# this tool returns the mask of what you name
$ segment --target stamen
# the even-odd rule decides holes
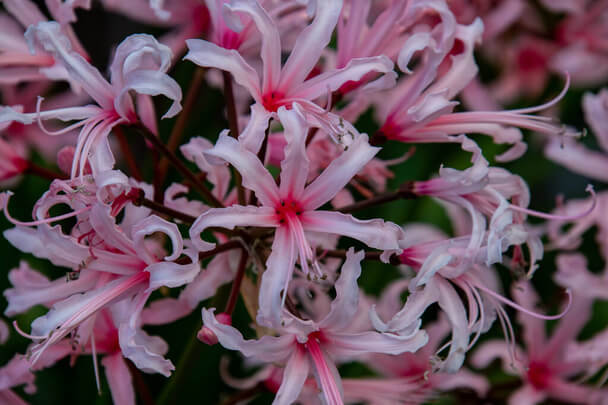
[[[68,126],[60,130],[54,131],[50,131],[46,129],[42,122],[41,115],[41,104],[44,98],[38,95],[36,106],[36,117],[37,123],[42,132],[46,134],[51,136],[64,134],[72,130],[82,126],[86,124],[87,120],[82,120],[74,124]]]
[[[544,315],[525,308],[522,306],[502,296],[480,284],[475,283],[475,286],[489,295],[495,299],[503,303],[532,317],[543,320],[557,320],[563,317],[569,310],[571,306],[572,302],[572,293],[570,289],[566,289],[565,291],[568,296],[568,302],[565,309],[560,313],[556,315]]]
[[[58,221],[73,217],[88,211],[93,208],[92,206],[88,206],[72,212],[65,214],[45,219],[35,221],[25,222],[20,221],[11,216],[8,210],[8,203],[10,198],[14,193],[11,191],[6,191],[3,207],[2,208],[8,221],[15,225],[24,226],[35,226],[43,224],[47,224]]]
[[[559,94],[554,98],[546,103],[536,106],[531,107],[512,110],[508,110],[509,113],[526,114],[535,112],[547,109],[553,106],[563,99],[567,92],[570,86],[570,76],[568,72],[565,72],[566,77],[566,81],[563,88]]]
[[[592,213],[595,208],[597,204],[597,196],[592,185],[588,184],[585,190],[591,194],[592,202],[590,208],[583,212],[578,214],[567,216],[569,215],[557,215],[549,214],[521,207],[514,205],[509,205],[509,209],[544,219],[566,221],[574,221],[583,218]]]
[[[95,333],[91,333],[91,339],[92,353],[94,370],[96,385],[98,392],[99,395],[101,395],[100,380],[99,374],[98,363],[96,348],[95,339]]]
[[[12,324],[18,334],[28,339],[35,340],[42,340],[47,338],[49,336],[38,336],[29,334],[20,329],[16,320],[14,320]]]

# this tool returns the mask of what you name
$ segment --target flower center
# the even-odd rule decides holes
[[[284,99],[284,95],[281,93],[276,91],[272,91],[267,93],[262,96],[262,104],[266,110],[272,112],[277,112],[278,108],[285,104]]]
[[[301,206],[297,201],[291,200],[281,200],[279,205],[275,208],[275,212],[277,216],[279,223],[283,224],[287,223],[289,218],[299,217],[302,214],[303,210]]]
[[[550,382],[552,375],[550,368],[544,363],[540,362],[530,362],[527,373],[527,377],[530,383],[538,390],[543,390],[547,388]]]

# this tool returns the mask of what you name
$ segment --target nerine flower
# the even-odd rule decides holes
[[[153,105],[143,96],[163,94],[174,101],[163,118],[175,116],[181,109],[180,101],[182,96],[180,86],[165,73],[170,66],[171,52],[167,47],[158,43],[154,37],[143,34],[131,35],[118,46],[111,68],[111,82],[106,81],[96,68],[90,65],[82,56],[71,49],[70,42],[56,22],[43,22],[30,27],[25,35],[32,50],[42,49],[49,53],[68,70],[70,77],[81,85],[84,90],[98,105],[59,108],[54,110],[40,111],[41,98],[35,113],[20,113],[10,108],[6,107],[0,109],[0,122],[15,121],[27,124],[53,119],[64,121],[78,121],[62,130],[48,133],[51,135],[63,133],[81,127],[72,168],[72,177],[83,174],[85,166],[89,161],[94,174],[112,169],[114,160],[106,139],[115,125],[138,122],[150,123],[149,118],[154,116]],[[137,109],[131,94],[131,90],[139,94]]]
[[[592,301],[584,295],[584,291],[575,292],[573,303],[570,309],[552,332],[550,337],[546,336],[544,322],[523,312],[518,314],[518,318],[523,327],[522,338],[526,345],[525,351],[518,347],[513,347],[501,341],[490,341],[483,343],[473,356],[472,361],[476,367],[485,367],[495,358],[501,359],[506,371],[518,374],[523,381],[523,386],[512,393],[508,403],[512,405],[524,403],[529,404],[541,403],[548,398],[582,404],[599,404],[605,396],[600,390],[573,380],[578,375],[585,374],[588,365],[583,362],[567,360],[567,351],[571,342],[575,342],[578,334],[589,318]],[[520,282],[511,290],[517,302],[524,306],[531,307],[536,304],[538,298],[530,283]]]
[[[222,48],[210,42],[193,39],[187,41],[190,52],[184,57],[201,66],[217,68],[231,73],[235,81],[246,89],[255,101],[251,108],[251,117],[247,126],[240,136],[241,141],[249,149],[256,152],[260,149],[269,120],[282,106],[288,108],[295,102],[299,104],[310,122],[322,127],[327,133],[345,141],[358,133],[354,127],[341,118],[315,103],[320,98],[325,102],[332,93],[348,81],[356,81],[370,72],[384,74],[392,72],[393,64],[386,56],[354,59],[344,68],[326,72],[311,78],[309,76],[329,42],[341,11],[342,0],[314,1],[315,9],[315,19],[300,33],[286,62],[282,66],[281,59],[281,40],[277,24],[256,0],[233,0],[229,5],[224,3],[226,22],[236,32],[244,29],[237,13],[243,13],[249,15],[260,32],[262,38],[261,42],[262,74],[261,80],[254,68],[249,65],[237,51]]]
[[[130,230],[130,235],[125,234],[121,226],[117,225],[109,207],[96,203],[89,209],[86,220],[81,224],[85,231],[78,237],[64,235],[59,226],[51,227],[42,224],[36,229],[20,226],[4,232],[4,236],[17,247],[36,256],[49,259],[58,265],[70,267],[76,274],[68,278],[74,280],[66,283],[65,278],[51,282],[32,279],[32,271],[23,275],[38,286],[34,291],[28,283],[19,285],[6,296],[9,301],[8,313],[16,313],[36,303],[53,303],[49,313],[33,321],[31,334],[23,334],[38,342],[31,349],[33,364],[48,348],[79,327],[81,337],[86,341],[88,335],[80,328],[82,324],[103,309],[117,304],[124,305],[118,325],[120,346],[124,356],[131,359],[141,370],[169,375],[174,365],[162,357],[164,344],[159,338],[148,337],[140,328],[141,322],[140,315],[150,294],[160,286],[175,287],[191,282],[200,270],[196,255],[190,249],[183,250],[183,242],[176,225],[155,216],[147,216],[135,222],[124,221],[124,228]],[[156,232],[162,232],[171,239],[174,251],[163,259],[150,249],[150,242],[144,238]],[[191,258],[190,264],[173,263],[183,252]]]
[[[53,80],[68,80],[76,91],[80,88],[79,84],[71,80],[70,76],[60,62],[59,64],[51,52],[41,51],[34,55],[28,49],[28,43],[23,39],[24,30],[31,26],[48,20],[31,0],[3,0],[2,4],[11,17],[0,12],[1,25],[0,30],[0,84],[14,84],[27,81],[48,79]],[[47,7],[52,16],[62,25],[60,29],[76,52],[87,58],[87,54],[69,24],[76,20],[73,9],[77,7],[90,8],[90,0],[80,0],[63,3],[58,0],[46,0]]]
[[[357,315],[359,290],[357,280],[361,272],[360,262],[363,257],[363,252],[356,253],[351,249],[342,268],[341,275],[336,284],[336,297],[331,304],[330,312],[320,321],[303,321],[293,317],[289,327],[285,329],[279,329],[280,336],[264,336],[257,340],[245,340],[239,331],[232,327],[221,323],[214,317],[213,310],[203,309],[203,324],[215,333],[220,343],[226,348],[239,351],[244,355],[263,363],[278,362],[286,364],[281,384],[273,404],[291,404],[297,399],[310,372],[314,371],[322,399],[326,404],[343,404],[343,396],[339,377],[334,362],[336,358],[354,358],[371,352],[391,354],[398,354],[419,349],[427,342],[426,332],[417,330],[409,336],[400,336],[392,334],[373,332],[364,332],[354,333],[348,331],[351,320]]]
[[[313,181],[307,185],[308,161],[305,150],[305,144],[308,126],[295,105],[293,110],[288,110],[283,107],[278,110],[278,116],[285,129],[286,138],[285,157],[281,163],[280,185],[277,185],[273,177],[254,153],[225,133],[221,134],[214,148],[206,154],[227,161],[241,173],[244,186],[254,191],[261,206],[243,206],[235,205],[225,208],[210,209],[201,215],[190,228],[191,240],[197,248],[204,251],[213,249],[214,244],[201,240],[200,235],[206,228],[217,226],[232,229],[237,226],[271,227],[276,229],[271,253],[266,263],[266,269],[262,277],[258,321],[262,324],[279,325],[282,304],[281,291],[286,289],[298,258],[302,270],[307,276],[310,272],[309,262],[313,262],[313,269],[318,277],[322,276],[320,268],[315,265],[315,254],[305,232],[316,232],[342,235],[357,239],[374,248],[385,250],[385,260],[393,252],[400,249],[399,241],[404,233],[397,225],[377,219],[362,221],[341,213],[317,209],[332,199],[366,164],[379,150],[368,144],[366,135],[361,135]]]

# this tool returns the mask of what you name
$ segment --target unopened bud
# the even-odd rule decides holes
[[[218,343],[218,339],[215,333],[211,329],[204,325],[197,334],[197,339],[204,343],[208,345],[214,345]],[[216,319],[219,323],[227,325],[231,325],[231,316],[226,313],[221,313],[216,316]]]

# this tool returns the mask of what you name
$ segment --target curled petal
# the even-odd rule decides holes
[[[143,306],[149,295],[148,293],[141,293],[125,306],[119,306],[120,309],[126,311],[127,319],[120,323],[119,330],[119,341],[120,347],[124,356],[132,361],[141,370],[147,373],[152,373],[157,372],[168,377],[174,369],[173,363],[162,356],[168,351],[168,346],[165,341],[158,337],[150,336],[138,327],[140,314]],[[125,318],[125,314],[122,314],[122,318]]]
[[[171,239],[172,245],[172,255],[165,256],[164,260],[169,261],[176,260],[181,254],[183,250],[183,240],[176,224],[163,219],[157,216],[153,215],[146,218],[134,225],[132,230],[133,244],[139,256],[148,263],[153,263],[159,260],[152,256],[145,245],[145,237],[156,232],[160,232],[165,234]]]
[[[172,118],[181,111],[182,107],[181,105],[182,93],[181,89],[177,82],[166,74],[158,71],[142,70],[133,72],[126,76],[124,85],[114,102],[115,109],[122,117],[128,117],[132,104],[129,93],[132,90],[140,94],[144,94],[153,96],[160,95],[165,96],[173,101],[168,111],[161,118]]]
[[[198,254],[192,250],[188,249],[184,251],[191,259],[191,264],[181,265],[173,262],[165,261],[152,264],[146,267],[146,271],[150,273],[149,286],[147,291],[152,291],[162,286],[173,288],[188,284],[194,280],[200,271],[200,266],[198,260]]]

